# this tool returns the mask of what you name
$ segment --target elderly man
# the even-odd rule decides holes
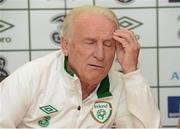
[[[9,127],[38,128],[42,127],[59,128],[106,128],[115,127],[119,128],[130,127],[141,127],[146,128],[155,127],[159,127],[160,120],[159,110],[154,102],[149,88],[141,74],[137,66],[140,46],[132,32],[119,28],[117,19],[114,13],[108,9],[102,7],[90,6],[83,6],[74,9],[68,14],[64,22],[61,39],[61,44],[62,52],[60,50],[41,58],[26,64],[17,70],[7,78],[0,84],[0,127]],[[122,72],[115,71],[112,66],[115,55],[122,69]]]

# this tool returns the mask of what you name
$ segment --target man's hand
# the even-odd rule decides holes
[[[125,74],[133,71],[137,70],[138,58],[139,54],[140,46],[135,37],[134,33],[131,31],[130,31],[123,29],[117,29],[113,34],[113,38],[116,42],[116,53],[118,61],[121,65],[122,69]]]

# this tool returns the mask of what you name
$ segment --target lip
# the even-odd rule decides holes
[[[103,69],[104,67],[100,65],[92,64],[87,64],[90,66],[95,68],[99,68]]]

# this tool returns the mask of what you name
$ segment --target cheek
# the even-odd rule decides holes
[[[107,65],[111,65],[114,59],[115,55],[115,51],[112,51],[108,53],[107,53],[106,57],[107,55],[106,62]]]
[[[71,48],[73,49],[70,54],[69,57],[71,61],[71,63],[75,69],[76,68],[78,67],[78,69],[82,69],[84,67],[85,63],[87,60],[87,55],[88,54],[84,53],[85,52],[79,49],[73,48],[75,49]]]
[[[108,58],[109,59],[114,59],[115,55],[115,46],[114,48],[107,50],[106,55]]]

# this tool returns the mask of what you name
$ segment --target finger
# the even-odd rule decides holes
[[[131,31],[130,31],[123,29],[119,29],[115,31],[114,34],[114,35],[118,35],[119,37],[124,38],[130,43],[132,43],[132,45],[136,44],[137,46],[138,43],[133,32]]]
[[[128,43],[132,45],[132,47],[136,48],[134,49],[139,49],[140,47],[140,45],[137,41],[133,32],[132,31],[124,30],[125,29],[121,30],[123,29],[119,30],[121,29],[117,30],[113,33],[116,37],[117,36],[121,38],[125,38],[123,39],[127,40]]]
[[[121,38],[117,36],[113,35],[113,39],[117,41],[116,44],[117,45],[122,45],[120,46],[124,49],[130,49],[131,48],[128,42],[123,38]]]
[[[136,40],[134,32],[126,29],[117,29],[115,32],[123,33],[131,36],[132,39]]]
[[[125,39],[130,43],[136,42],[133,37],[131,33],[130,35],[130,32],[127,32],[123,30],[117,30],[119,31],[115,31],[113,34],[120,37]]]
[[[122,51],[124,51],[124,49],[122,45],[120,43],[116,42],[115,46],[117,50]]]

